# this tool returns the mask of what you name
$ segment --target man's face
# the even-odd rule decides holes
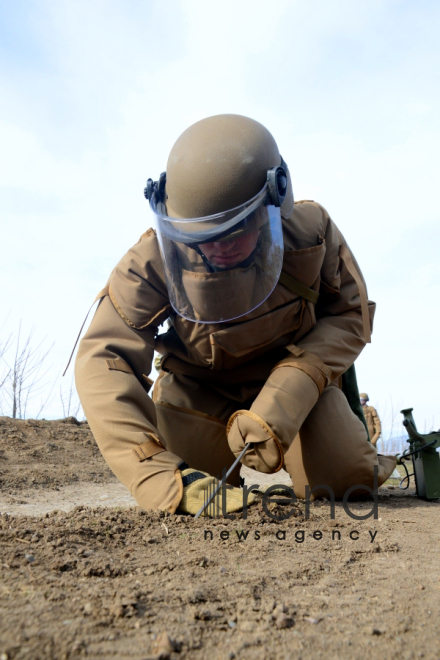
[[[362,399],[361,397],[360,401],[362,406],[365,406],[366,404],[366,399]]]
[[[259,236],[259,229],[254,229],[238,236],[234,238],[200,244],[198,245],[201,251],[212,265],[218,268],[233,268],[249,257],[257,245]]]

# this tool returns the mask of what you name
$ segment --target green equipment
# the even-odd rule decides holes
[[[440,459],[436,448],[440,446],[440,431],[423,434],[418,433],[412,413],[413,408],[400,410],[404,417],[403,423],[408,433],[408,438],[409,448],[401,454],[397,456],[397,462],[405,467],[407,474],[402,481],[408,480],[409,486],[409,475],[404,461],[412,458],[413,467],[416,486],[417,497],[429,500],[440,498]]]

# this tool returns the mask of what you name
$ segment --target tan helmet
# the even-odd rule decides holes
[[[218,115],[200,121],[190,127],[178,138],[170,153],[166,171],[161,174],[158,181],[148,179],[144,194],[149,201],[161,251],[170,303],[177,313],[188,320],[204,323],[221,323],[245,316],[264,302],[276,286],[282,269],[283,255],[282,217],[289,218],[293,210],[293,193],[288,170],[269,131],[257,121],[238,115]]]
[[[365,401],[369,401],[369,397],[367,393],[360,393],[359,396],[359,398],[365,400]]]
[[[287,175],[287,189],[280,209],[283,217],[290,217],[293,210],[293,195],[291,182],[287,167],[281,157],[276,143],[270,132],[260,123],[247,117],[231,114],[225,114],[206,118],[190,126],[176,141],[169,155],[166,174],[165,201],[168,216],[178,218],[195,218],[213,215],[239,206],[259,193],[266,183],[268,170],[283,165]]]

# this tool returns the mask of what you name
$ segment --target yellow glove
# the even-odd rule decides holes
[[[183,512],[196,515],[212,494],[219,484],[219,480],[206,473],[188,468],[182,471],[182,480],[184,488],[183,496],[178,508]],[[230,513],[239,511],[249,504],[253,503],[257,496],[252,492],[247,493],[246,503],[244,497],[245,492],[241,489],[226,484],[219,491],[212,502],[208,505],[202,515],[208,517],[218,517]]]

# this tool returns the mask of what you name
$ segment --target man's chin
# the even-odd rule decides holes
[[[211,261],[212,264],[217,268],[222,268],[222,269],[234,267],[238,265],[242,260],[241,255],[240,257],[236,257],[229,259],[216,258],[216,259]]]

